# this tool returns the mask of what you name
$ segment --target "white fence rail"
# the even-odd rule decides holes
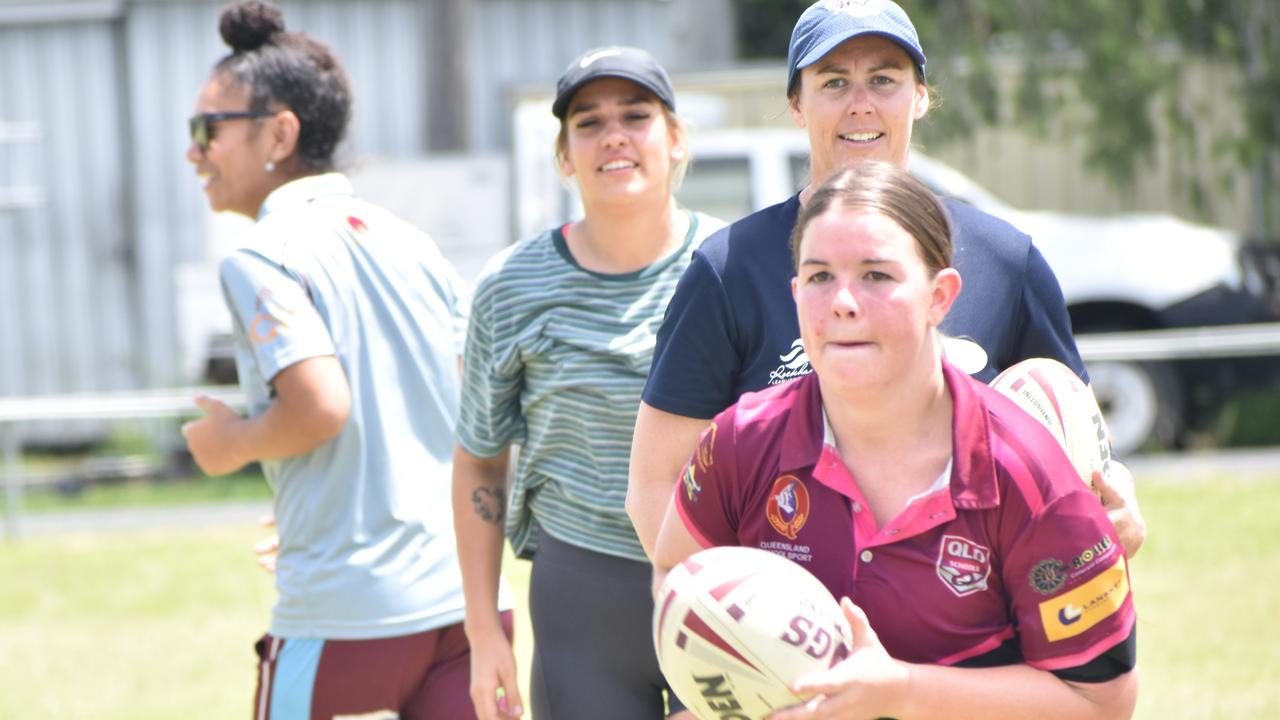
[[[1205,327],[1076,335],[1076,341],[1084,361],[1123,361],[1203,359],[1263,356],[1280,353],[1280,322],[1215,327]]]
[[[91,419],[138,419],[172,417],[195,414],[194,396],[202,392],[236,407],[244,407],[243,397],[236,388],[228,386],[207,386],[137,392],[0,398],[0,435],[3,439],[4,453],[5,536],[12,541],[20,537],[22,494],[18,425],[24,422]],[[1124,361],[1198,359],[1280,355],[1280,322],[1222,327],[1087,334],[1077,336],[1078,347],[1085,361]]]
[[[49,396],[0,398],[0,436],[4,449],[5,537],[13,542],[21,536],[22,490],[18,425],[25,422],[91,419],[139,419],[177,417],[198,414],[194,399],[197,394],[205,394],[238,408],[244,407],[243,397],[237,388],[226,386],[199,387],[144,391]]]

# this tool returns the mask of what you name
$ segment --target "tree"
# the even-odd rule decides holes
[[[1160,137],[1156,126],[1161,120],[1181,162],[1177,174],[1181,191],[1194,210],[1204,213],[1207,186],[1217,182],[1233,182],[1240,171],[1225,177],[1208,177],[1195,160],[1204,150],[1247,172],[1254,209],[1250,224],[1259,237],[1280,238],[1280,62],[1280,3],[1273,0],[1086,0],[900,0],[911,16],[929,56],[930,83],[942,85],[946,102],[926,128],[932,142],[945,142],[979,125],[995,124],[1003,102],[1012,101],[1017,110],[1014,121],[1043,131],[1049,118],[1061,115],[1069,103],[1082,103],[1089,111],[1084,122],[1088,162],[1121,188],[1149,166]],[[739,44],[745,57],[784,57],[791,28],[809,2],[802,0],[737,0]],[[1181,95],[1180,72],[1189,57],[1223,69],[1219,102],[1239,104],[1243,119],[1233,127],[1204,121],[1203,109]],[[992,69],[996,57],[1014,56],[1022,68],[1017,83],[1006,87]]]

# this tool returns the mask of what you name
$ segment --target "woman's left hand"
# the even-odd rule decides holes
[[[234,427],[244,419],[229,406],[214,398],[201,394],[195,398],[196,405],[206,413],[205,417],[184,424],[181,429],[193,458],[204,473],[210,476],[219,476],[239,470],[248,463],[249,459],[240,457],[234,444]]]
[[[1108,477],[1097,471],[1093,473],[1093,482],[1098,491],[1104,507],[1117,532],[1119,539],[1127,557],[1132,558],[1144,542],[1147,530],[1146,523],[1141,513],[1136,496],[1136,487],[1133,476],[1125,465],[1112,459]]]
[[[902,716],[901,706],[910,678],[907,665],[891,658],[878,639],[865,614],[846,597],[841,600],[841,605],[852,632],[852,651],[849,657],[826,671],[798,680],[792,688],[809,701],[771,714],[768,720],[805,720],[825,718],[888,717]]]

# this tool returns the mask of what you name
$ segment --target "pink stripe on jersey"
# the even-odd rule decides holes
[[[1028,659],[1026,663],[1033,667],[1048,671],[1078,667],[1091,661],[1107,650],[1125,640],[1130,634],[1136,621],[1136,615],[1130,598],[1128,602],[1127,614],[1123,625],[1115,631],[1099,639],[1085,649],[1069,655],[1045,659],[1033,660]]]
[[[939,659],[936,663],[942,665],[953,665],[967,659],[979,656],[996,649],[1008,639],[1015,637],[1015,630],[1010,626],[970,648]]]
[[[1035,477],[1042,472],[1039,462],[1024,455],[1025,446],[1020,441],[1016,429],[1008,426],[1002,417],[992,414],[992,432],[999,442],[993,443],[992,452],[997,461],[997,465],[1005,467],[1019,493],[1033,515],[1039,514],[1044,506],[1043,492]],[[1015,441],[1009,442],[1011,436]],[[1028,417],[1029,422],[1034,422]]]

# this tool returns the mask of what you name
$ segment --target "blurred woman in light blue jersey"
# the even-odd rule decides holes
[[[252,0],[224,10],[219,30],[232,51],[218,62],[198,98],[186,157],[195,166],[212,209],[256,218],[256,223],[219,269],[225,300],[233,318],[238,380],[248,400],[249,418],[210,398],[197,398],[205,417],[184,427],[190,450],[203,471],[218,476],[259,460],[272,487],[280,541],[275,573],[278,595],[268,633],[258,642],[259,668],[254,717],[296,718],[348,716],[473,718],[469,692],[469,648],[462,625],[465,612],[450,509],[451,460],[458,401],[457,363],[466,314],[465,293],[455,273],[428,237],[386,211],[356,198],[349,180],[333,170],[333,154],[350,116],[351,94],[345,74],[330,49],[303,33],[286,32],[278,9]],[[511,607],[503,592],[497,608]],[[502,620],[510,633],[510,612]]]

